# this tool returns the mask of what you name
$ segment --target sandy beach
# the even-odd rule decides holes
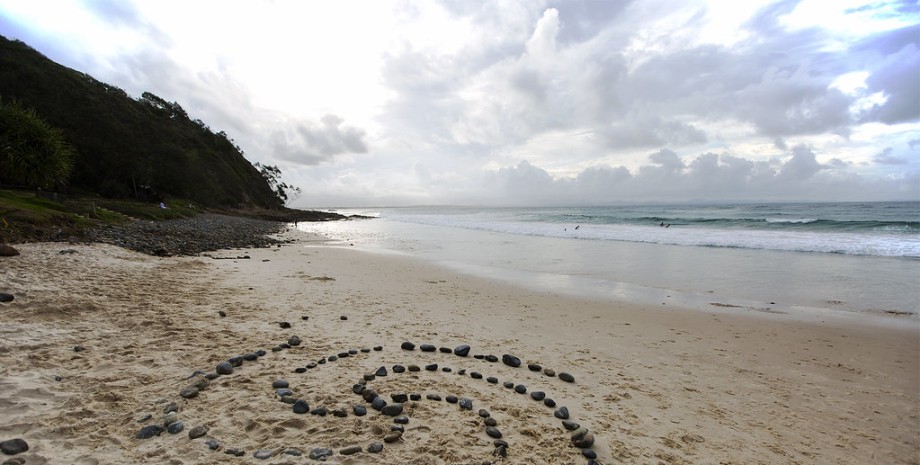
[[[309,455],[332,453],[325,462],[347,464],[589,464],[558,416],[565,406],[571,421],[589,430],[599,464],[920,464],[920,332],[916,327],[850,319],[803,320],[726,306],[705,311],[587,299],[538,292],[462,274],[411,259],[324,245],[321,238],[290,231],[280,247],[218,251],[197,257],[153,257],[106,244],[37,243],[16,245],[22,255],[0,258],[0,291],[16,295],[13,302],[0,304],[0,441],[23,438],[30,449],[2,460],[24,459],[26,465],[57,464],[162,463],[181,465],[215,463],[314,464]],[[378,411],[354,391],[372,390],[392,406],[393,396],[417,394],[421,399],[402,402],[403,434],[391,435],[395,417]],[[164,423],[172,403],[184,429],[138,440],[141,429]],[[303,399],[315,413],[296,414],[272,386],[277,380],[287,380],[292,399]],[[254,353],[229,373],[204,382],[222,361]],[[492,418],[508,447],[498,447],[487,432],[484,414]],[[501,361],[506,353],[521,360],[519,368]],[[197,383],[197,395],[185,397],[179,393]],[[208,428],[202,437],[189,438],[196,426]],[[454,353],[463,344],[471,347],[467,357]],[[357,416],[354,405],[365,405],[368,414]],[[561,380],[559,373],[571,374],[574,382]],[[367,451],[375,443],[384,446],[380,452]]]

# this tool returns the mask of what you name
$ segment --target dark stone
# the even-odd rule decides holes
[[[480,409],[478,412],[478,415],[483,418],[487,418],[491,416],[489,412],[488,411],[484,409]]]
[[[180,391],[180,396],[184,398],[188,399],[196,397],[199,393],[198,389],[194,387],[188,387]]]
[[[279,343],[279,347],[283,349],[289,349],[291,348],[290,344],[285,343],[281,343],[280,345]]]
[[[221,447],[221,443],[218,440],[214,439],[210,439],[205,442],[205,443],[210,450],[217,450]]]
[[[434,352],[437,350],[435,346],[430,344],[420,344],[419,349],[423,352]]]
[[[389,444],[392,443],[396,442],[400,440],[402,435],[402,432],[398,431],[392,431],[385,435],[384,438],[384,442]]]
[[[13,247],[6,244],[0,244],[0,256],[5,256],[5,257],[21,255],[19,251]]]
[[[179,406],[174,402],[170,402],[163,410],[164,414],[167,414],[171,412],[178,412],[179,410]]]
[[[475,360],[476,359],[481,360],[485,358],[485,356],[481,354],[478,354],[474,355]]]
[[[211,373],[207,373],[205,376],[206,379],[211,380],[217,379],[220,375],[218,373],[214,372],[209,372]]]
[[[492,426],[488,426],[485,431],[487,435],[493,438],[500,438],[502,437],[502,433],[496,427]]]
[[[309,316],[305,315],[304,315],[300,318],[304,321],[305,321],[309,320]]]
[[[391,426],[390,430],[393,431],[405,432],[405,429],[403,425],[400,424],[396,424]],[[408,418],[406,417],[397,417],[400,418]]]
[[[218,311],[218,315],[222,318],[227,316],[226,312],[222,311]]]
[[[242,356],[235,356],[227,360],[233,367],[238,367],[242,366],[243,362],[243,360]]]
[[[486,355],[485,358],[486,361],[494,363],[498,361],[498,357],[497,357],[493,355]]]
[[[166,430],[162,426],[158,425],[149,425],[140,429],[136,435],[136,439],[148,439],[155,436],[159,436],[159,435]]]
[[[470,375],[473,379],[482,379],[483,377],[483,375],[481,373],[477,372],[471,372]]]
[[[247,353],[242,356],[245,361],[254,361],[258,358],[257,354],[253,352],[248,352],[250,353]]]
[[[401,348],[405,350],[410,350],[410,351],[415,349],[415,344],[407,341],[401,344]]]
[[[531,372],[532,371],[538,372],[542,370],[542,368],[540,365],[536,364],[528,364],[528,368]]]
[[[589,432],[588,428],[581,427],[572,433],[571,438],[573,445],[579,448],[586,449],[591,447],[594,442],[594,438],[593,434]]]
[[[414,401],[418,401],[421,400],[421,394],[413,393],[414,394],[410,394],[409,398]]]
[[[375,379],[376,377],[376,375],[372,373],[367,373],[363,375],[363,380],[366,381],[371,381]]]
[[[379,396],[378,395],[373,389],[365,389],[361,394],[363,399],[367,402],[371,402],[372,401]]]
[[[556,374],[554,370],[548,368],[544,368],[543,372],[546,376],[550,377],[554,377]]]
[[[378,397],[374,398],[371,403],[371,407],[376,410],[381,411],[386,405],[387,407],[387,402],[382,398],[378,396]]]
[[[285,321],[286,322],[279,322],[279,324],[280,328],[285,329],[291,328],[291,324],[290,323]]]
[[[387,376],[388,373],[386,367],[382,366],[376,370],[375,375],[378,376],[383,377]]]
[[[427,394],[426,397],[429,400],[437,401],[441,401],[442,400],[440,396],[436,394]]]
[[[311,449],[308,455],[310,459],[314,460],[323,461],[330,457],[334,454],[333,450],[329,448],[315,448]]]
[[[523,394],[527,392],[527,387],[521,384],[519,384],[514,387],[514,391],[520,394]]]
[[[261,357],[266,355],[267,353],[265,350],[261,349],[260,349],[255,352],[258,357]]]
[[[361,446],[360,446],[354,445],[356,446],[350,446],[342,449],[338,452],[342,455],[352,455],[361,452],[362,450]]]
[[[443,367],[441,370],[446,373],[449,373],[453,370],[449,367]]]
[[[445,347],[440,347],[439,350],[442,353],[452,353],[452,349]]]
[[[459,405],[461,409],[470,410],[472,410],[473,406],[473,402],[471,399],[467,398],[463,398],[459,400]]]
[[[295,336],[290,337],[287,342],[290,346],[299,346],[302,342],[301,338],[295,335]]]
[[[406,416],[396,416],[398,417],[394,418],[394,423],[400,424],[401,425],[408,424],[409,420],[410,419]],[[402,429],[399,430],[402,431]]]
[[[307,368],[303,367],[299,367],[294,369],[294,373],[305,373],[307,370]]]
[[[514,383],[510,381],[507,381],[503,383],[503,386],[508,389],[513,389],[514,387]]]
[[[290,448],[292,449],[288,449],[283,452],[285,455],[296,456],[294,457],[299,457],[303,455],[303,453],[301,450],[294,448]]]
[[[555,417],[560,419],[565,420],[569,418],[569,412],[567,408],[568,407],[563,406],[554,412]]]
[[[553,408],[556,406],[556,402],[553,399],[549,398],[545,398],[543,401],[544,405],[548,407]]]
[[[575,379],[574,378],[571,374],[564,372],[560,372],[558,375],[559,379],[560,379],[566,382],[573,383],[574,383]]]
[[[411,364],[407,366],[407,370],[410,372],[418,372],[422,369],[417,365]]]
[[[406,371],[406,369],[404,366],[400,365],[395,365],[392,367],[392,371],[395,373],[402,373]]]
[[[350,356],[351,355],[349,352],[345,351],[346,352],[342,352],[338,353],[338,357],[341,359],[342,358],[346,358]]]
[[[408,395],[404,393],[400,393],[396,394],[392,394],[391,397],[392,401],[398,403],[403,403],[408,401],[409,399]]]
[[[312,369],[317,367],[317,363],[315,362],[311,362],[304,366],[308,369]]]
[[[438,364],[428,364],[430,365],[426,365],[425,368],[428,371],[437,371],[438,367]]]
[[[85,347],[81,345],[76,345],[78,346],[74,346],[73,351],[76,352],[82,352],[86,350],[86,348]]]
[[[331,355],[333,356],[329,356],[327,360],[330,362],[332,362],[337,361],[338,357],[335,355]]]
[[[349,355],[354,355],[358,354],[359,351],[356,349],[349,349],[348,352]]]
[[[190,439],[196,439],[204,436],[209,432],[209,427],[204,425],[201,425],[194,427],[189,431],[188,435]]]
[[[520,367],[521,361],[518,357],[508,354],[503,354],[502,358],[502,362],[507,365],[515,368]]]
[[[458,356],[464,357],[468,356],[469,353],[471,349],[469,345],[464,345],[457,346],[453,351],[453,353]]]
[[[353,413],[357,416],[362,416],[366,415],[367,411],[366,407],[362,405],[354,405],[353,408]]]
[[[324,358],[316,361],[316,363],[322,365],[326,363],[326,359]]]
[[[175,421],[167,426],[167,431],[171,434],[177,434],[184,430],[184,422],[180,421]]]
[[[272,454],[272,450],[267,450],[263,449],[256,451],[253,455],[253,457],[259,459],[263,460],[271,458]]]
[[[379,443],[372,443],[366,448],[367,452],[372,453],[378,453],[382,451],[384,447],[383,444]]]
[[[24,439],[18,438],[7,440],[0,442],[0,451],[7,455],[15,455],[29,450],[28,443]],[[144,438],[139,438],[140,439],[146,439]]]
[[[371,352],[371,349],[369,348],[363,348],[359,350],[361,351],[359,352],[363,353],[367,353]]]
[[[245,455],[245,451],[235,448],[225,449],[224,453],[229,455],[233,455],[237,457],[241,457]]]
[[[445,398],[446,402],[453,404],[456,404],[459,400],[456,396],[452,395],[447,395]]]
[[[403,406],[400,402],[387,405],[383,406],[380,410],[383,414],[393,417],[400,415],[403,411]]]
[[[302,399],[297,399],[293,405],[293,412],[297,414],[307,414],[310,410],[308,403]]]
[[[280,388],[275,390],[275,392],[278,397],[284,397],[291,396],[293,395],[293,391],[291,389],[287,388]]]
[[[588,459],[593,460],[597,458],[597,455],[595,451],[586,448],[582,450],[582,453],[584,457]]]
[[[5,293],[0,293],[0,303],[5,303],[13,301],[15,297],[11,294]]]
[[[497,384],[498,383],[498,379],[495,377],[489,377],[485,380],[490,383],[493,384]]]
[[[348,320],[348,317],[344,315],[342,315],[341,317],[340,315],[340,320],[344,321]]]
[[[576,430],[580,428],[579,424],[573,421],[569,420],[564,420],[563,419],[562,424],[566,430],[571,431],[572,431]]]
[[[490,426],[492,427],[497,426],[497,420],[493,417],[485,417],[483,421],[486,426]]]
[[[373,347],[373,350],[376,351],[382,351],[383,349],[383,347],[381,346],[377,346]]]
[[[542,401],[545,397],[545,393],[542,391],[532,391],[530,395],[532,399],[538,401]]]
[[[328,409],[325,407],[316,407],[310,411],[310,414],[319,416],[324,417],[328,414]]]
[[[276,346],[269,349],[273,352],[278,352],[282,350],[283,350],[280,346]]]
[[[361,384],[354,384],[352,388],[353,393],[356,394],[360,395],[366,389],[365,385]]]

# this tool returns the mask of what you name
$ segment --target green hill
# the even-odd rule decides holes
[[[176,198],[190,201],[205,207],[277,209],[283,208],[283,203],[257,169],[243,157],[241,150],[222,132],[215,134],[200,120],[192,120],[179,104],[148,93],[135,100],[121,89],[99,81],[88,75],[57,64],[23,43],[0,36],[0,100],[17,102],[23,107],[32,109],[49,124],[60,129],[75,152],[74,165],[67,189],[73,193],[101,195],[108,198],[158,201],[162,198]]]

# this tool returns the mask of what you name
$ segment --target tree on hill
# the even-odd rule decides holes
[[[48,189],[55,189],[65,186],[73,168],[74,149],[66,142],[61,130],[48,124],[32,109],[25,108],[13,101],[0,99],[0,179],[12,184]]]
[[[300,197],[302,192],[300,188],[281,181],[281,171],[277,166],[267,165],[262,165],[257,162],[253,165],[260,170],[261,174],[268,184],[272,189],[279,200],[286,205]]]

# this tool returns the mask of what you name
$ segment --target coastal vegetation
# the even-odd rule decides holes
[[[284,204],[297,198],[301,189],[283,182],[278,166],[252,164],[245,158],[242,149],[223,131],[215,132],[200,119],[195,119],[179,104],[146,91],[137,99],[131,98],[124,90],[53,62],[23,42],[0,37],[0,229],[0,242],[16,242],[85,235],[81,231],[98,223],[117,224],[140,218],[154,220],[183,218],[209,211],[278,220],[304,220],[315,217],[324,219],[329,215],[287,209]]]

